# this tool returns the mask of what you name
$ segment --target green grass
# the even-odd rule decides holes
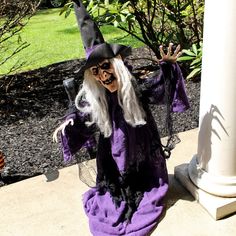
[[[80,35],[73,11],[68,18],[59,15],[60,9],[48,9],[46,10],[39,10],[37,14],[31,18],[27,25],[23,30],[21,34],[22,40],[30,43],[30,46],[20,52],[16,56],[0,67],[0,74],[8,73],[8,71],[17,61],[26,62],[26,63],[19,71],[25,71],[34,69],[58,62],[79,58],[84,58],[85,55]],[[130,36],[125,38],[126,33],[112,26],[103,26],[101,30],[106,41],[112,43],[118,43],[132,46],[133,47],[138,47],[143,44]],[[0,56],[3,58],[4,54]]]

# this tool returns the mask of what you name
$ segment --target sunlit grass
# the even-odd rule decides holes
[[[67,19],[59,15],[60,9],[48,9],[46,10],[39,10],[37,14],[31,18],[28,24],[23,30],[21,34],[22,40],[30,43],[30,46],[20,52],[16,56],[0,67],[0,74],[7,73],[9,69],[18,61],[27,63],[19,71],[25,71],[34,69],[58,62],[79,58],[83,58],[85,55],[80,35],[74,13],[71,13]],[[112,26],[103,26],[101,30],[106,41],[112,43],[118,43],[132,46],[133,47],[138,47],[143,44],[130,36],[125,38],[126,33]],[[4,55],[0,56],[4,58]]]

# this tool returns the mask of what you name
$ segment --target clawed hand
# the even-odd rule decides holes
[[[182,53],[180,50],[180,45],[177,46],[173,54],[172,55],[172,51],[173,43],[169,43],[168,50],[167,48],[167,52],[166,55],[163,49],[163,45],[159,46],[160,51],[161,59],[157,60],[160,62],[164,61],[174,63],[176,62],[178,58]]]
[[[58,140],[57,136],[58,132],[62,132],[63,137],[65,134],[65,129],[67,125],[69,125],[73,126],[74,125],[74,121],[73,119],[69,119],[63,123],[54,131],[53,136],[53,140],[54,142],[58,142]]]

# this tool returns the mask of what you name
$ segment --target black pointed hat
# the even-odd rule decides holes
[[[79,72],[83,72],[86,69],[94,65],[96,65],[100,62],[105,59],[110,59],[120,54],[123,59],[131,54],[131,48],[124,45],[116,44],[112,44],[106,43],[96,23],[92,19],[86,10],[81,0],[73,0],[75,12],[83,43],[86,54],[86,61],[84,65],[80,68]]]

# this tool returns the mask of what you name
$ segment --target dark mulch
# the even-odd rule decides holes
[[[6,165],[0,177],[0,186],[12,183],[27,178],[62,168],[75,163],[75,160],[71,163],[64,163],[58,144],[52,143],[52,134],[54,130],[60,122],[60,118],[65,114],[68,104],[68,100],[62,84],[63,79],[74,77],[78,80],[77,75],[74,73],[81,63],[81,60],[73,60],[51,65],[47,67],[28,72],[6,77],[0,79],[0,149],[5,155]],[[200,82],[186,81],[187,91],[191,106],[189,110],[180,114],[174,114],[175,131],[180,132],[192,129],[198,127],[198,117],[200,90]],[[146,48],[134,49],[129,62],[133,67],[135,73],[141,74],[153,69],[154,67],[151,61],[143,60],[132,60],[133,58],[142,57],[147,57],[151,54]],[[156,121],[161,130],[160,114],[163,109],[152,106],[151,108]],[[82,149],[79,154],[87,158],[86,152]],[[7,87],[7,92],[3,89]]]

